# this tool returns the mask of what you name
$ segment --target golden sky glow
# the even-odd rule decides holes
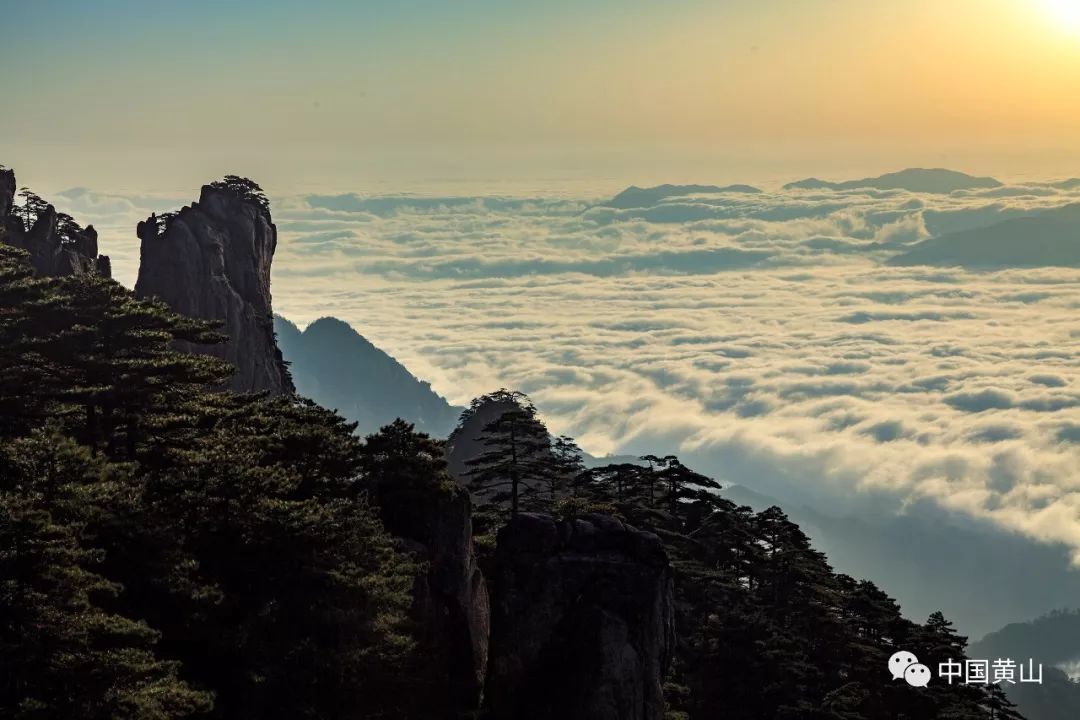
[[[1056,20],[1067,30],[1080,35],[1080,3],[1075,0],[1041,0],[1047,7]]]
[[[1080,166],[1080,3],[1076,0],[741,0],[502,2],[474,0],[453,4],[416,0],[395,5],[320,0],[308,4],[239,2],[214,11],[215,23],[194,34],[184,32],[191,14],[183,3],[32,3],[13,11],[20,36],[0,50],[7,68],[0,89],[20,99],[18,111],[0,117],[7,165],[50,164],[48,183],[94,182],[172,186],[145,157],[149,153],[172,164],[174,173],[201,177],[237,164],[277,185],[389,182],[400,188],[435,180],[757,181],[801,175],[883,171],[911,165],[943,165],[992,175],[1071,174]]]

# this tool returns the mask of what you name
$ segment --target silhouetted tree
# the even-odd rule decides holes
[[[425,514],[419,506],[431,503],[433,498],[454,488],[455,484],[446,471],[445,443],[415,430],[415,425],[398,418],[375,434],[368,435],[360,451],[360,463],[362,482],[357,486],[368,490],[374,503],[380,508],[380,514],[388,529],[397,535],[416,537],[425,531],[416,525],[423,522]]]
[[[989,714],[989,720],[1024,720],[1024,717],[1016,709],[1016,704],[1009,699],[1000,685],[992,684],[986,687],[986,699],[983,705]]]
[[[540,481],[526,492],[523,504],[524,508],[533,512],[554,512],[561,500],[570,494],[577,480],[584,471],[583,453],[571,437],[559,435],[550,445],[550,449],[546,459],[547,466]]]
[[[500,509],[508,507],[510,514],[515,514],[520,510],[522,496],[540,486],[547,480],[552,471],[550,435],[538,416],[535,407],[524,393],[512,393],[511,397],[514,407],[505,411],[484,426],[478,439],[482,449],[480,454],[466,462],[469,488],[489,506]]]
[[[269,202],[262,188],[255,182],[247,178],[235,175],[226,175],[223,180],[210,183],[211,188],[227,191],[240,199],[254,203],[262,210],[267,213],[269,212]]]
[[[0,715],[5,717],[170,720],[206,709],[213,694],[213,718],[402,717],[413,641],[408,632],[410,593],[420,568],[398,550],[366,499],[364,455],[353,426],[332,412],[295,397],[271,398],[216,392],[229,368],[211,357],[176,352],[172,342],[220,339],[210,324],[177,316],[161,304],[140,301],[118,284],[96,277],[34,278],[25,253],[0,243],[0,655]],[[34,445],[25,440],[47,427],[52,436]]]
[[[16,214],[21,213],[26,229],[30,228],[41,214],[48,208],[49,204],[27,187],[23,187],[17,195],[24,201],[21,209],[16,210]]]
[[[160,658],[156,647],[160,634],[143,622],[104,608],[122,592],[122,587],[104,577],[98,568],[104,556],[91,531],[129,505],[127,470],[111,465],[52,429],[0,448],[0,666],[0,716],[14,718],[60,718],[83,720],[118,717],[146,720],[182,718],[210,710],[213,696],[194,689],[178,677],[179,663]]]

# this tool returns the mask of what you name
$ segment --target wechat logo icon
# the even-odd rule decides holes
[[[888,665],[893,680],[904,679],[911,687],[927,687],[932,677],[930,669],[926,665],[920,664],[916,656],[912,653],[905,651],[898,651],[891,656]]]

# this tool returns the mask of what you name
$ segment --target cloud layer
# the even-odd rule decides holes
[[[273,282],[276,310],[301,325],[328,314],[345,320],[456,404],[503,385],[529,391],[556,432],[573,434],[593,453],[678,451],[715,476],[799,501],[853,510],[888,496],[894,508],[927,501],[1045,542],[1061,543],[1080,555],[1080,270],[1052,267],[973,272],[957,268],[889,267],[887,260],[928,237],[980,228],[1080,201],[1075,183],[1034,183],[933,195],[877,190],[808,190],[664,196],[642,207],[613,208],[594,198],[433,197],[334,195],[277,199],[274,208],[281,236]],[[149,211],[182,203],[72,191],[59,203],[78,217],[101,224],[103,252],[112,253],[120,280],[132,285],[138,248],[130,228]]]

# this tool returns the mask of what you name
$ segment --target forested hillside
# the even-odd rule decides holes
[[[216,359],[172,351],[170,342],[214,340],[212,328],[138,299],[113,281],[91,276],[37,280],[21,253],[0,245],[0,541],[0,716],[35,718],[174,718],[208,713],[210,717],[366,717],[393,706],[403,690],[397,669],[411,650],[405,618],[415,569],[395,548],[358,485],[363,447],[340,418],[299,398],[268,399],[208,391],[230,376],[230,368]]]

